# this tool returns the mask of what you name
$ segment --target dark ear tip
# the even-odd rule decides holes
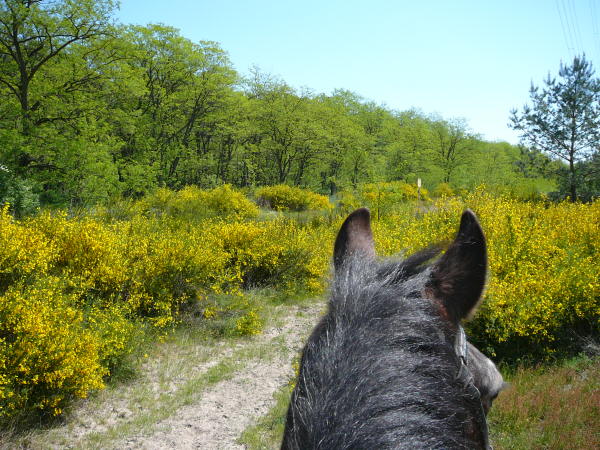
[[[356,210],[349,214],[344,223],[342,227],[352,227],[356,226],[365,228],[370,229],[371,218],[369,209],[363,207]]]
[[[462,214],[459,228],[458,236],[466,236],[475,237],[480,239],[484,239],[484,234],[480,224],[474,212],[470,209],[466,209]]]
[[[336,269],[341,266],[344,260],[348,255],[360,253],[371,259],[375,256],[374,246],[370,218],[370,211],[366,208],[360,208],[351,213],[346,219],[342,225],[335,240],[334,249],[334,265]]]
[[[353,212],[348,216],[347,220],[361,219],[363,220],[370,221],[370,212],[368,208],[363,207],[358,209]]]
[[[471,209],[467,208],[468,209],[465,209],[461,217],[461,226],[463,223],[467,224],[476,223],[478,224],[478,220],[476,215],[475,214]]]

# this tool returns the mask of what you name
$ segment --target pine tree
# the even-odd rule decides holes
[[[554,157],[564,161],[568,164],[566,184],[572,201],[576,201],[578,197],[578,186],[583,178],[579,172],[586,165],[576,164],[587,160],[597,154],[600,135],[600,80],[594,77],[594,70],[591,63],[583,56],[575,57],[571,65],[565,65],[561,63],[558,80],[547,75],[544,88],[540,89],[532,84],[530,91],[531,105],[525,105],[521,113],[516,109],[512,110],[509,126],[521,132],[521,140],[523,144],[545,152]]]

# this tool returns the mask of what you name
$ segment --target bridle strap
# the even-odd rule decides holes
[[[455,378],[464,380],[464,387],[473,398],[479,399],[479,413],[477,418],[483,437],[484,443],[486,450],[493,450],[489,442],[489,434],[486,416],[481,399],[481,395],[478,389],[475,385],[472,375],[467,366],[468,360],[468,351],[466,334],[463,327],[459,325],[454,347],[456,355],[459,357],[460,365]]]
[[[462,362],[466,365],[468,356],[467,345],[467,341],[466,334],[463,327],[460,324],[458,327],[458,331],[455,343],[455,351],[457,355],[461,358]]]

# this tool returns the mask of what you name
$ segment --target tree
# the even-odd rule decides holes
[[[352,105],[348,100],[354,95],[348,92],[336,91],[333,96],[321,95],[318,99],[323,109],[319,119],[325,131],[321,153],[319,160],[321,166],[317,168],[318,185],[322,191],[334,196],[339,190],[356,183],[357,179],[354,169],[356,168],[356,154],[365,152],[371,146],[371,140],[367,135],[362,125],[357,119],[354,113],[358,104]]]
[[[436,165],[442,170],[444,183],[450,183],[452,176],[457,168],[467,163],[468,153],[472,146],[473,138],[468,132],[467,126],[464,120],[456,119],[451,121],[439,120],[435,121],[432,125],[433,133],[433,138],[432,149]]]
[[[83,85],[88,85],[97,74],[98,64],[97,56],[103,53],[104,47],[89,45],[89,42],[95,41],[108,35],[110,27],[110,15],[115,6],[115,2],[108,0],[101,1],[83,0],[78,1],[4,0],[0,4],[0,75],[0,84],[19,101],[21,119],[20,124],[23,133],[27,134],[32,126],[63,119],[43,112],[45,104],[50,102],[51,97],[60,93],[76,91]],[[89,69],[96,70],[79,71],[66,77],[57,77],[55,73],[51,80],[42,80],[44,69],[52,66],[75,45],[82,45],[86,49],[77,56],[87,63]],[[42,83],[53,85],[34,86],[34,82],[39,79]]]
[[[252,119],[255,124],[259,137],[263,169],[261,182],[269,184],[285,183],[294,169],[297,168],[303,157],[305,166],[315,155],[313,149],[314,132],[310,108],[311,96],[310,92],[298,92],[284,82],[272,78],[255,70],[253,79],[248,81],[247,93],[251,100]]]
[[[110,116],[117,135],[123,142],[116,155],[121,180],[128,195],[140,195],[156,184],[178,187],[183,184],[214,185],[218,177],[227,179],[230,161],[240,142],[241,131],[232,129],[232,121],[243,123],[238,113],[239,93],[234,92],[233,86],[237,81],[237,75],[233,69],[225,52],[214,42],[203,41],[195,43],[181,36],[177,29],[159,24],[152,24],[145,26],[131,26],[123,29],[119,37],[123,44],[125,58],[120,62],[112,81],[106,84],[105,101],[113,110]]]
[[[387,165],[388,177],[393,180],[400,180],[412,182],[430,171],[425,162],[429,161],[427,151],[432,145],[432,136],[431,123],[421,114],[414,110],[397,113],[394,121],[387,122],[386,130],[389,155]]]
[[[22,178],[32,185],[37,185],[42,196],[60,202],[68,198],[88,196],[90,201],[105,198],[114,190],[114,172],[110,158],[110,134],[102,128],[102,102],[98,95],[98,87],[112,63],[119,57],[113,46],[113,28],[111,14],[117,2],[111,0],[0,0],[0,158],[15,177]],[[102,194],[98,179],[110,179],[111,186]],[[87,188],[82,189],[81,182],[86,182]]]
[[[327,119],[329,126],[336,129],[329,133],[332,138],[327,146],[327,169],[320,175],[324,175],[328,189],[332,195],[341,187],[351,187],[356,188],[359,183],[375,178],[380,179],[385,177],[387,163],[385,156],[389,142],[392,133],[388,132],[390,122],[396,121],[390,110],[371,101],[367,101],[356,93],[345,90],[335,90],[327,102],[335,112],[335,120]]]
[[[521,142],[528,146],[538,149],[568,164],[567,175],[567,183],[571,201],[576,201],[582,178],[580,171],[587,166],[576,163],[589,159],[598,152],[598,144],[600,136],[600,80],[594,77],[593,65],[583,57],[576,56],[571,65],[560,65],[559,79],[548,77],[545,81],[545,87],[540,89],[532,84],[530,90],[531,105],[525,105],[520,113],[516,108],[511,111],[509,126],[521,132]]]

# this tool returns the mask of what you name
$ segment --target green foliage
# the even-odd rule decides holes
[[[256,195],[260,203],[276,211],[295,211],[318,210],[330,210],[332,206],[327,197],[315,193],[307,190],[285,185],[277,185],[260,188],[256,191]]]
[[[432,123],[432,132],[433,158],[437,167],[441,170],[443,182],[448,183],[455,178],[455,173],[460,166],[465,166],[469,160],[472,149],[474,145],[474,139],[469,133],[465,122],[461,120],[445,121],[439,120]]]
[[[249,79],[240,80],[225,52],[217,43],[208,41],[194,43],[180,35],[179,31],[166,25],[114,26],[111,15],[115,5],[112,1],[93,2],[88,0],[22,3],[11,0],[0,6],[1,35],[16,26],[19,42],[0,38],[0,50],[10,56],[0,61],[0,94],[4,97],[0,117],[0,163],[11,175],[10,194],[0,193],[10,200],[16,213],[27,214],[35,210],[38,192],[40,204],[74,208],[113,204],[122,197],[138,199],[165,187],[178,191],[190,185],[206,189],[227,184],[245,188],[282,184],[302,186],[333,196],[343,190],[353,190],[365,182],[423,180],[425,188],[447,181],[454,188],[472,188],[480,184],[515,186],[532,172],[533,160],[521,158],[513,145],[487,143],[474,137],[464,122],[431,117],[416,111],[395,112],[342,89],[328,96],[295,89],[284,82],[255,70]],[[13,47],[17,44],[28,51],[19,55]],[[305,208],[301,202],[293,208]]]
[[[11,212],[18,216],[22,216],[35,213],[39,207],[39,198],[35,184],[29,180],[15,176],[4,167],[0,166],[0,205],[9,204]]]
[[[454,188],[472,188],[484,182],[489,186],[518,185],[540,161],[518,156],[518,149],[507,144],[486,143],[475,137],[463,121],[428,116],[415,110],[395,112],[351,92],[339,90],[328,96],[295,89],[284,82],[255,70],[249,79],[240,80],[225,52],[215,41],[192,42],[167,25],[113,26],[114,1],[93,2],[88,0],[25,3],[9,0],[0,7],[1,34],[16,28],[19,42],[0,38],[0,47],[9,57],[0,61],[0,92],[4,99],[0,121],[0,164],[11,173],[10,194],[2,193],[20,215],[35,211],[38,192],[40,204],[73,207],[113,204],[119,197],[140,198],[164,186],[177,191],[188,185],[206,189],[226,184],[243,188],[280,184],[309,187],[332,196],[343,190],[353,190],[365,182],[422,180],[428,189],[444,181]],[[15,52],[15,44],[29,51]]]
[[[600,153],[596,153],[589,161],[581,161],[575,164],[575,182],[578,187],[577,196],[580,201],[589,202],[600,197]],[[570,196],[570,178],[568,168],[564,167],[560,167],[557,171],[559,178],[557,191],[552,193],[554,199],[564,199]]]

